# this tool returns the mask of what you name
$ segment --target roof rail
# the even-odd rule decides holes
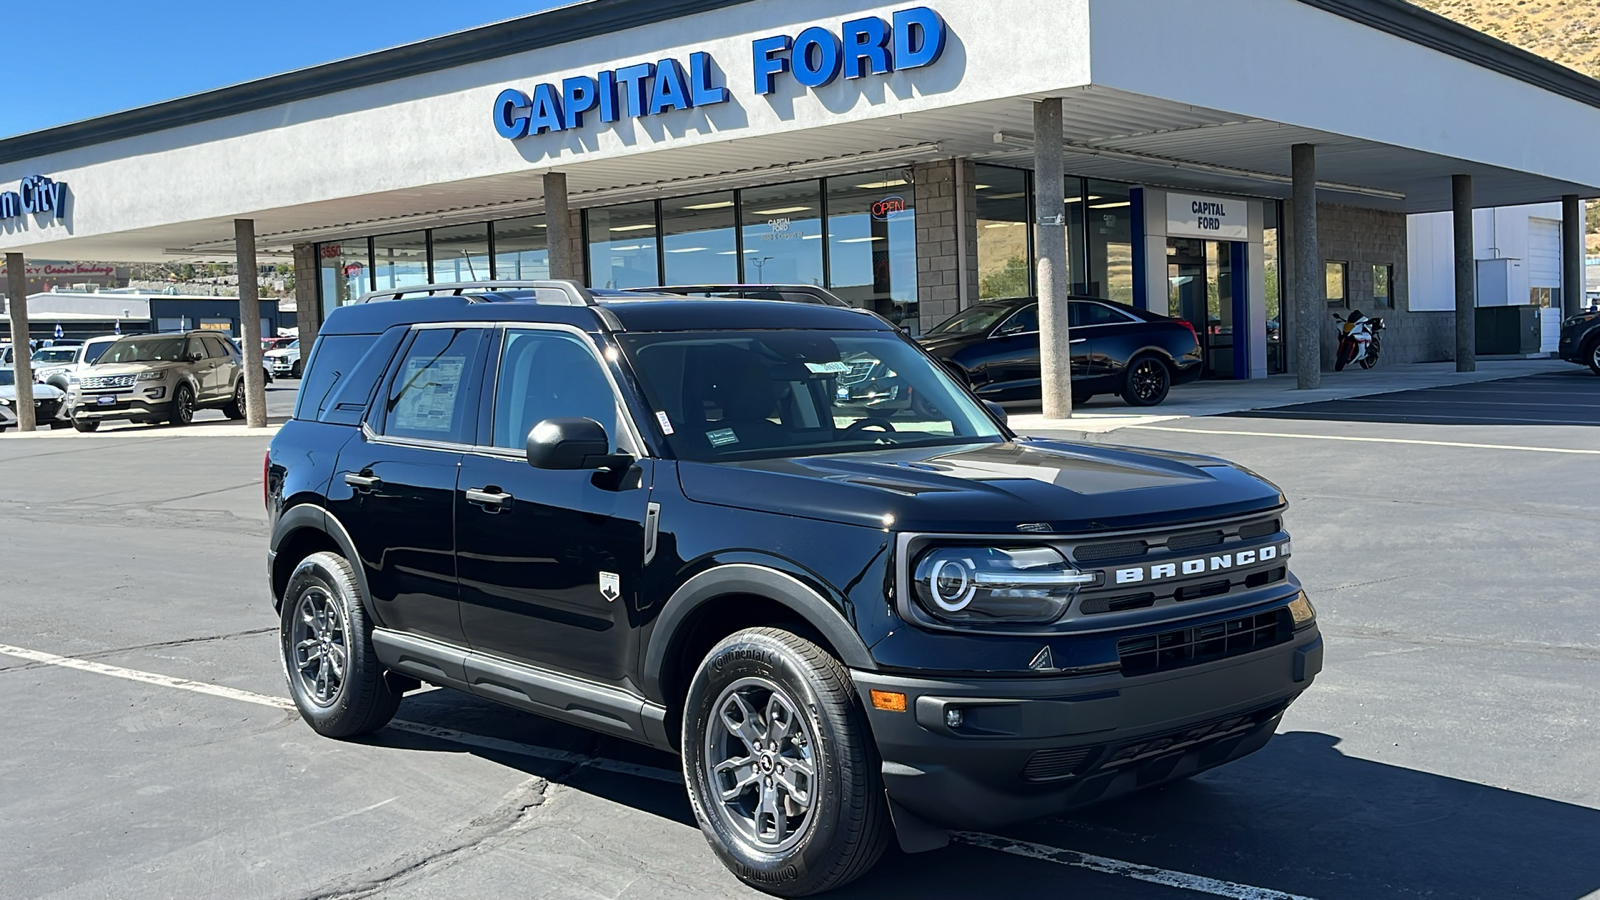
[[[555,305],[555,292],[559,291],[566,305],[580,307],[596,306],[596,299],[585,287],[573,280],[539,280],[535,281],[500,281],[445,283],[410,286],[369,292],[361,296],[356,302],[363,303],[410,299],[428,296],[454,296],[461,297],[472,303],[511,299],[491,296],[499,293],[545,289],[536,296],[534,302]]]

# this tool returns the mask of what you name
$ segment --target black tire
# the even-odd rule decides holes
[[[240,377],[237,382],[232,397],[229,402],[222,407],[222,411],[227,418],[236,420],[245,418],[245,387],[244,378]]]
[[[75,416],[72,420],[72,424],[75,430],[81,433],[91,433],[97,430],[100,424],[100,420],[86,420]]]
[[[175,389],[168,420],[172,425],[185,426],[192,422],[195,410],[195,402],[193,389],[186,383],[179,383]]]
[[[1594,374],[1600,375],[1600,338],[1596,338],[1590,342],[1585,353],[1588,366]]]
[[[1164,401],[1170,392],[1172,377],[1169,367],[1157,356],[1146,354],[1134,358],[1128,366],[1121,396],[1131,406],[1142,407],[1155,406]]]
[[[290,374],[292,378],[299,379],[302,375],[302,361],[296,360],[292,365]]]
[[[846,669],[820,646],[785,630],[758,627],[733,634],[713,648],[695,672],[685,704],[681,742],[684,777],[697,821],[715,853],[742,883],[784,897],[805,896],[838,887],[863,875],[878,861],[887,846],[891,830],[876,750],[858,697]],[[768,835],[762,808],[770,795],[772,833]],[[740,727],[733,729],[733,718],[718,714],[721,708],[740,714]],[[716,773],[717,764],[742,761],[749,763]],[[792,825],[790,815],[803,802],[799,825]],[[755,742],[742,736],[748,726]]]
[[[1370,354],[1361,359],[1358,364],[1362,369],[1371,370],[1377,363],[1379,358],[1374,354]]]
[[[1342,344],[1336,352],[1336,356],[1334,368],[1335,372],[1341,372],[1348,364],[1353,354],[1346,349],[1346,345]]]
[[[348,738],[376,731],[393,719],[402,695],[390,685],[370,641],[371,626],[366,617],[359,586],[349,562],[332,552],[316,552],[300,562],[286,584],[280,618],[280,656],[291,696],[303,719],[320,735],[335,738]]]

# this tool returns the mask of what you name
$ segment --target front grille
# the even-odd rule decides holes
[[[1145,738],[1112,748],[1096,768],[1100,770],[1126,765],[1144,759],[1188,748],[1200,743],[1214,740],[1250,730],[1269,721],[1284,710],[1287,704],[1279,703],[1269,707],[1172,732]]]
[[[1174,551],[1184,551],[1219,545],[1224,541],[1224,534],[1219,530],[1196,532],[1173,536],[1167,542],[1167,549]]]
[[[127,388],[132,387],[135,381],[135,375],[127,375],[103,376],[90,376],[80,379],[80,386],[85,389]]]
[[[1239,538],[1247,540],[1274,534],[1281,530],[1281,521],[1276,519],[1247,523],[1239,528]]]
[[[1148,549],[1147,543],[1141,540],[1081,545],[1073,549],[1073,557],[1079,564],[1099,562],[1116,559],[1132,558],[1144,555]]]
[[[1087,615],[1149,608],[1155,604],[1156,596],[1151,591],[1137,594],[1114,597],[1091,597],[1080,601],[1079,613]]]
[[[1037,782],[1055,780],[1071,777],[1079,773],[1088,758],[1095,748],[1091,746],[1084,747],[1055,749],[1038,751],[1029,758],[1021,773],[1024,780]]]
[[[1286,607],[1271,612],[1149,635],[1122,639],[1117,645],[1123,675],[1131,677],[1211,662],[1240,655],[1277,644],[1290,639],[1293,625]]]

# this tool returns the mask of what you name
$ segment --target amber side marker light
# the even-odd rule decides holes
[[[872,704],[876,709],[897,712],[906,712],[906,696],[902,693],[877,690],[870,690]]]

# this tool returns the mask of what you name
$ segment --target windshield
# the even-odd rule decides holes
[[[182,360],[186,341],[183,337],[154,336],[123,340],[113,343],[96,364],[109,364]]]
[[[1004,435],[977,402],[953,382],[947,373],[899,336],[883,332],[731,331],[626,335],[619,337],[633,362],[644,393],[679,459],[717,461],[870,450],[891,446],[929,446],[1004,441]]]
[[[84,362],[91,364],[98,360],[115,342],[101,342],[87,345],[85,349]]]
[[[76,350],[74,346],[64,348],[49,348],[36,351],[31,358],[32,362],[51,364],[72,362]]]
[[[992,328],[1014,310],[1015,306],[990,304],[976,306],[958,313],[926,332],[925,336],[968,334],[985,332]]]

